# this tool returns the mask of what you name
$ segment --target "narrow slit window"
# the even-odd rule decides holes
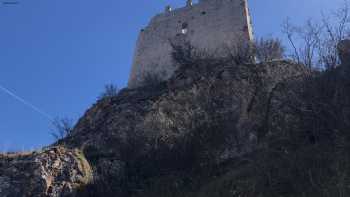
[[[182,33],[183,34],[187,34],[188,30],[188,24],[187,23],[183,23],[182,26],[181,34]]]

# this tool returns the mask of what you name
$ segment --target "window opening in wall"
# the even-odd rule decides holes
[[[187,23],[183,23],[182,26],[181,34],[182,32],[182,34],[186,34],[188,31],[188,24]]]

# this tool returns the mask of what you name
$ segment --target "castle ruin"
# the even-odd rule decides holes
[[[233,45],[243,41],[251,42],[253,38],[253,32],[249,13],[247,0],[200,0],[195,5],[192,0],[188,0],[185,7],[172,10],[170,6],[166,7],[164,12],[153,17],[147,27],[141,30],[136,46],[133,62],[128,84],[128,87],[133,88],[141,85],[146,75],[151,74],[156,74],[163,79],[168,79],[173,73],[176,68],[171,56],[172,48],[169,40],[181,35],[196,48],[208,51],[215,51],[219,48],[225,45]]]

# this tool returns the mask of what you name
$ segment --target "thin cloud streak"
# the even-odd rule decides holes
[[[34,105],[17,95],[13,92],[1,85],[0,86],[0,90],[4,92],[16,100],[28,107],[40,114],[51,121],[52,123],[53,121],[53,120],[52,116],[47,113]]]

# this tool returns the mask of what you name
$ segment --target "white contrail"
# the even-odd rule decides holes
[[[28,107],[37,112],[48,119],[52,122],[53,120],[52,116],[47,113],[44,111],[35,106],[29,102],[25,100],[8,89],[1,85],[0,86],[0,90],[4,92],[9,95],[15,99]]]

